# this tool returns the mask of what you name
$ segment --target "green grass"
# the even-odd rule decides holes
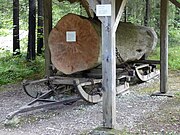
[[[178,46],[170,46],[168,49],[168,65],[170,70],[180,70],[180,45],[176,45]],[[160,47],[157,47],[155,51],[152,53],[148,59],[156,60],[160,60]]]
[[[44,75],[44,59],[42,56],[38,56],[35,61],[28,62],[26,59],[26,55],[24,53],[18,56],[11,56],[13,55],[7,52],[5,53],[0,53],[0,77],[0,85],[2,85],[14,83],[20,82],[25,79],[35,79],[42,78]]]

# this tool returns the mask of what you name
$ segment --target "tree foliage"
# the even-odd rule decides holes
[[[125,17],[126,18],[127,22],[130,22],[141,25],[144,25],[144,21],[146,10],[146,1],[148,0],[136,0],[134,1],[128,1],[126,9],[126,17],[125,15],[122,19],[123,22]],[[84,9],[83,8],[79,3],[70,4],[69,2],[65,1],[61,2],[61,3],[57,0],[52,0],[53,2],[53,27],[61,17],[70,12],[75,13],[81,15],[87,16]],[[1,16],[0,23],[0,29],[13,29],[13,1],[11,0],[1,0],[0,3],[1,4],[0,11],[0,18]],[[148,26],[152,27],[157,31],[155,32],[159,33],[160,21],[160,0],[149,0],[149,12]],[[170,2],[169,3],[169,24],[170,30],[169,35],[174,36],[178,35],[178,32],[180,28],[180,9],[176,7]],[[19,26],[21,30],[28,30],[28,26],[29,6],[29,0],[19,0],[19,4],[20,14],[19,19],[20,17],[20,22]],[[35,27],[38,28],[40,27]],[[174,38],[173,41],[175,40]]]

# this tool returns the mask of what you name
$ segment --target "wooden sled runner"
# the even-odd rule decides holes
[[[47,108],[58,105],[63,104],[67,105],[82,99],[87,102],[90,103],[94,104],[102,101],[103,93],[101,74],[100,71],[102,70],[98,68],[88,72],[82,74],[88,77],[84,78],[80,77],[58,76],[50,76],[50,77],[34,81],[24,81],[23,84],[23,88],[26,94],[31,97],[36,99],[22,107],[18,110],[9,114],[8,113],[7,120],[11,119],[16,115],[26,112],[44,108]],[[116,95],[121,94],[127,91],[129,87],[129,82],[131,81],[131,77],[136,77],[141,81],[147,81],[158,75],[158,73],[156,70],[156,66],[151,64],[131,64],[129,70],[130,71],[125,70],[122,68],[117,68],[117,72]],[[76,76],[81,76],[80,72],[79,74],[73,75]],[[69,94],[69,93],[73,92],[73,94]],[[132,65],[136,65],[137,66],[132,66]],[[41,104],[36,104],[39,103]],[[68,96],[67,95],[68,92]]]

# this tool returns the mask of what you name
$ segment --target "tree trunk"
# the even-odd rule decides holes
[[[28,45],[27,56],[27,60],[34,60],[35,58],[35,54],[36,56],[35,51],[35,38],[36,22],[36,0],[29,0],[29,26],[28,41]]]
[[[49,37],[49,45],[51,53],[51,59],[54,66],[60,71],[66,74],[71,74],[80,71],[86,70],[94,67],[101,63],[101,24],[99,21],[90,19],[72,14],[68,14],[62,18],[52,30]],[[144,54],[149,55],[155,47],[157,42],[157,36],[153,29],[142,26],[136,26],[130,23],[120,23],[120,24],[117,30],[117,49],[123,62],[137,60],[141,58]]]
[[[20,49],[19,34],[19,0],[13,0],[13,55],[17,55],[20,54]]]
[[[149,21],[150,9],[150,1],[148,0],[146,0],[146,6],[145,11],[144,22],[144,26],[148,26],[149,25]]]
[[[38,21],[37,36],[37,54],[42,54],[43,42],[43,1],[42,0],[38,0]]]

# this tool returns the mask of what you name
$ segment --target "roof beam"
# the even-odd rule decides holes
[[[170,0],[173,4],[179,8],[180,8],[180,2],[179,2],[176,0]]]
[[[113,32],[116,32],[118,26],[123,13],[125,7],[128,0],[122,0],[122,2],[117,15],[113,28]]]

